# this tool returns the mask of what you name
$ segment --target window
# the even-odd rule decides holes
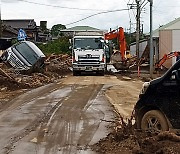
[[[36,63],[37,59],[38,59],[38,55],[34,52],[35,51],[31,49],[33,48],[30,48],[26,43],[22,43],[15,46],[15,47],[18,52],[32,65],[35,63]]]
[[[75,41],[74,48],[77,49],[86,49],[84,50],[91,49],[103,49],[103,43],[101,42],[102,38],[76,38]]]

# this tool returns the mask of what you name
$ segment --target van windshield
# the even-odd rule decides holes
[[[22,43],[15,46],[16,50],[18,50],[18,51],[31,65],[35,64],[38,58],[38,55],[32,50],[33,49],[29,47],[26,43],[22,42]]]
[[[84,50],[91,49],[103,49],[103,43],[101,42],[102,38],[75,38],[74,43],[74,48],[77,49],[86,49]]]

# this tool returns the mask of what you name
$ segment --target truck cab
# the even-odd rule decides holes
[[[73,71],[73,75],[77,75],[81,73],[82,72],[95,72],[104,75],[105,70],[106,66],[105,50],[104,41],[103,35],[98,33],[86,32],[80,32],[76,34],[75,34],[73,38],[72,57],[72,63]]]

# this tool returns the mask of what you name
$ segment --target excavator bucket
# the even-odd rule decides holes
[[[129,66],[128,61],[122,61],[122,57],[119,51],[115,52],[113,55],[112,53],[111,60],[111,64],[118,70],[125,70],[129,69]]]

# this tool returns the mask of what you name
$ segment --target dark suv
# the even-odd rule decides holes
[[[168,130],[178,132],[180,131],[180,60],[179,60],[161,77],[151,81],[152,82],[145,82],[139,96],[139,100],[137,102],[135,106],[135,116],[137,128],[139,128],[145,130],[166,131]]]

